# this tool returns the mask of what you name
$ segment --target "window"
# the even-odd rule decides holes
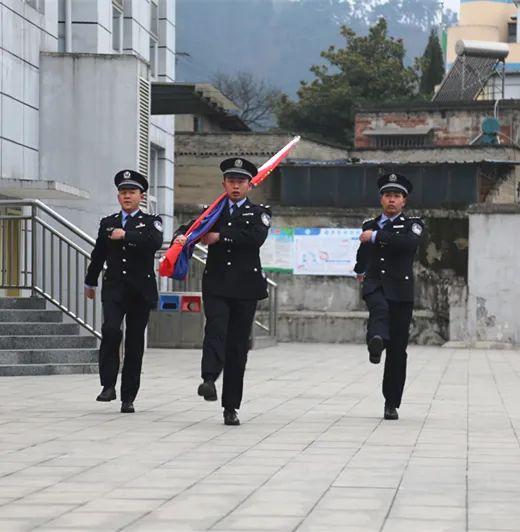
[[[120,3],[115,0],[112,5],[112,20],[113,18],[112,27],[112,46],[114,51],[121,54],[123,47],[123,12],[122,7]]]
[[[513,22],[509,22],[508,25],[508,41],[509,43],[513,43],[517,42],[517,22],[515,21]]]
[[[148,207],[150,212],[157,213],[158,209],[157,210],[158,185],[161,179],[160,170],[160,161],[162,149],[154,144],[150,144],[150,161],[149,178],[148,201]]]
[[[153,0],[150,4],[151,9],[151,13],[150,32],[157,40],[158,38],[158,29],[159,25],[158,14],[158,6]]]
[[[374,145],[378,148],[402,148],[417,147],[430,146],[432,143],[432,139],[431,135],[376,135],[374,138]]]
[[[153,0],[150,4],[150,73],[152,78],[156,78],[158,75],[158,29],[159,25],[158,16],[158,6]]]
[[[193,132],[202,132],[203,130],[203,121],[201,116],[194,115],[193,118]]]

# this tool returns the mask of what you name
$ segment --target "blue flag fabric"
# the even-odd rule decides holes
[[[187,240],[175,264],[175,268],[173,273],[172,278],[178,280],[183,280],[186,278],[189,268],[189,262],[194,250],[196,244],[215,224],[221,215],[227,203],[228,199],[226,196],[217,204],[211,212],[207,214],[198,227],[187,238]]]

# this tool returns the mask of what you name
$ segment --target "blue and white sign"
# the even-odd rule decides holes
[[[323,275],[346,276],[355,276],[353,270],[356,260],[356,253],[359,246],[359,237],[362,229],[340,228],[295,228],[294,233],[294,261],[293,274],[298,275]]]

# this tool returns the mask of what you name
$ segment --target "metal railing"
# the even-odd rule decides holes
[[[99,292],[95,300],[88,300],[84,295],[84,280],[95,240],[39,200],[0,200],[0,289],[8,292],[14,290],[27,290],[44,298],[57,307],[97,338],[101,338],[102,311]],[[275,341],[277,330],[277,284],[268,278],[268,298],[259,302],[252,338],[266,337]],[[191,261],[189,273],[185,281],[177,281],[158,277],[157,282],[160,291],[201,291],[202,276],[205,266],[207,251],[202,245],[197,245]],[[160,257],[165,247],[156,255],[157,265]]]
[[[95,240],[39,200],[0,200],[0,239],[1,245],[0,268],[0,288],[7,291],[18,290],[31,290],[33,295],[37,294],[50,302],[57,307],[96,337],[101,338],[100,330],[102,309],[97,299],[89,300],[84,296],[84,279]]]

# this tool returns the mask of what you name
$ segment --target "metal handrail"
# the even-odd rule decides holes
[[[38,294],[69,316],[88,332],[100,339],[101,308],[96,299],[91,301],[84,297],[84,278],[91,252],[96,240],[39,200],[0,200],[0,232],[3,249],[0,258],[0,289],[30,289],[32,294]],[[6,213],[7,210],[19,211]]]

